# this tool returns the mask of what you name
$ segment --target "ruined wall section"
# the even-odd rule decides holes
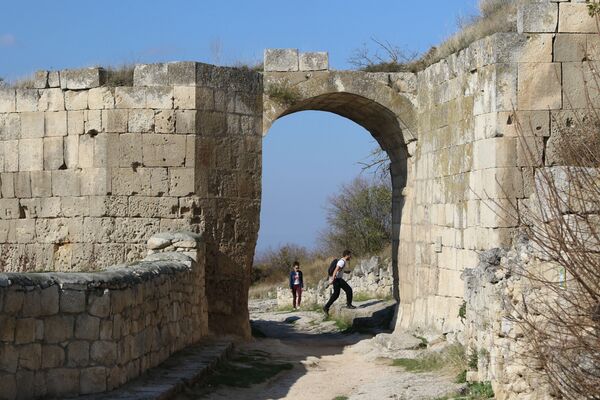
[[[206,233],[209,288],[215,292],[210,295],[214,329],[219,330],[221,316],[225,331],[248,334],[247,283],[258,229],[261,173],[262,85],[260,75],[252,71],[219,67],[193,62],[177,62],[135,66],[133,86],[109,87],[105,70],[98,68],[37,73],[34,88],[0,88],[0,271],[69,271],[94,270],[112,264],[141,258],[145,251],[144,241],[159,231],[185,230]]]
[[[0,273],[0,397],[4,399],[61,398],[74,395],[105,392],[120,386],[162,362],[175,352],[195,343],[208,334],[208,324],[204,278],[204,244],[200,236],[188,233],[159,234],[148,242],[154,248],[146,259],[127,265],[117,265],[100,272],[82,273]],[[164,244],[163,249],[156,249],[156,242]]]

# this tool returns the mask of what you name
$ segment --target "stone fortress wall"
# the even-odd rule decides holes
[[[600,37],[583,1],[541,1],[520,6],[517,33],[497,33],[481,40],[418,73],[373,73],[328,70],[326,53],[299,53],[293,50],[266,51],[265,74],[193,63],[137,65],[132,87],[105,87],[105,73],[100,69],[40,73],[33,89],[0,88],[0,258],[2,271],[68,271],[95,270],[114,263],[137,259],[144,253],[144,242],[155,232],[181,230],[202,233],[206,248],[204,260],[208,330],[215,333],[232,332],[248,336],[247,288],[258,228],[260,197],[262,136],[278,117],[305,110],[333,111],[364,126],[390,156],[393,186],[393,240],[392,271],[396,297],[400,299],[396,329],[459,335],[466,344],[490,352],[493,364],[481,368],[478,378],[492,380],[499,398],[535,397],[536,379],[513,376],[509,366],[519,362],[502,349],[517,335],[501,331],[503,316],[496,288],[473,293],[473,279],[469,278],[466,293],[462,275],[478,265],[481,252],[510,247],[520,221],[510,212],[512,205],[521,205],[532,193],[534,169],[555,163],[556,121],[564,121],[586,105],[585,78],[588,74],[585,61],[599,59]],[[45,335],[28,321],[17,326],[29,327],[21,350]],[[37,361],[23,357],[24,380],[37,372]],[[467,304],[467,330],[457,315],[464,299],[478,304]],[[20,295],[18,289],[3,296],[3,308]],[[33,283],[22,287],[32,298],[41,290]],[[19,287],[27,279],[15,276],[3,280]],[[516,121],[528,128],[517,138]],[[488,285],[480,278],[474,286],[484,288]],[[479,304],[482,298],[491,303],[487,308]],[[519,377],[518,390],[509,385]],[[65,311],[76,322],[76,312]],[[7,373],[15,374],[12,363]]]

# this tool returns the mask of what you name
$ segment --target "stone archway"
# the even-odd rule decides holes
[[[329,71],[326,53],[308,53],[300,54],[295,50],[265,50],[265,62],[263,108],[263,137],[267,133],[274,121],[283,116],[302,111],[310,110],[331,112],[349,119],[365,128],[372,135],[389,157],[391,164],[392,188],[392,260],[394,280],[394,298],[400,300],[399,285],[398,256],[402,211],[405,201],[404,191],[408,181],[409,169],[409,159],[416,146],[415,105],[416,77],[410,73],[370,73],[351,71]]]

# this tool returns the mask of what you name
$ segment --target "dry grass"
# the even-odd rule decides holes
[[[518,3],[533,0],[479,0],[480,15],[459,21],[459,31],[450,37],[437,47],[432,47],[419,58],[403,55],[402,51],[386,42],[375,42],[385,54],[381,57],[376,54],[370,59],[363,49],[359,50],[350,60],[352,64],[367,72],[416,72],[421,71],[447,57],[464,49],[474,42],[492,34],[500,32],[516,32],[516,13]]]

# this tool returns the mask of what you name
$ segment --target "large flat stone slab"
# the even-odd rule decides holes
[[[330,308],[330,316],[334,318],[340,318],[351,323],[351,329],[360,331],[385,330],[389,329],[395,312],[396,304],[395,300],[380,300],[376,299],[360,302],[353,302],[357,309],[349,309],[345,307],[343,293],[340,299]]]

